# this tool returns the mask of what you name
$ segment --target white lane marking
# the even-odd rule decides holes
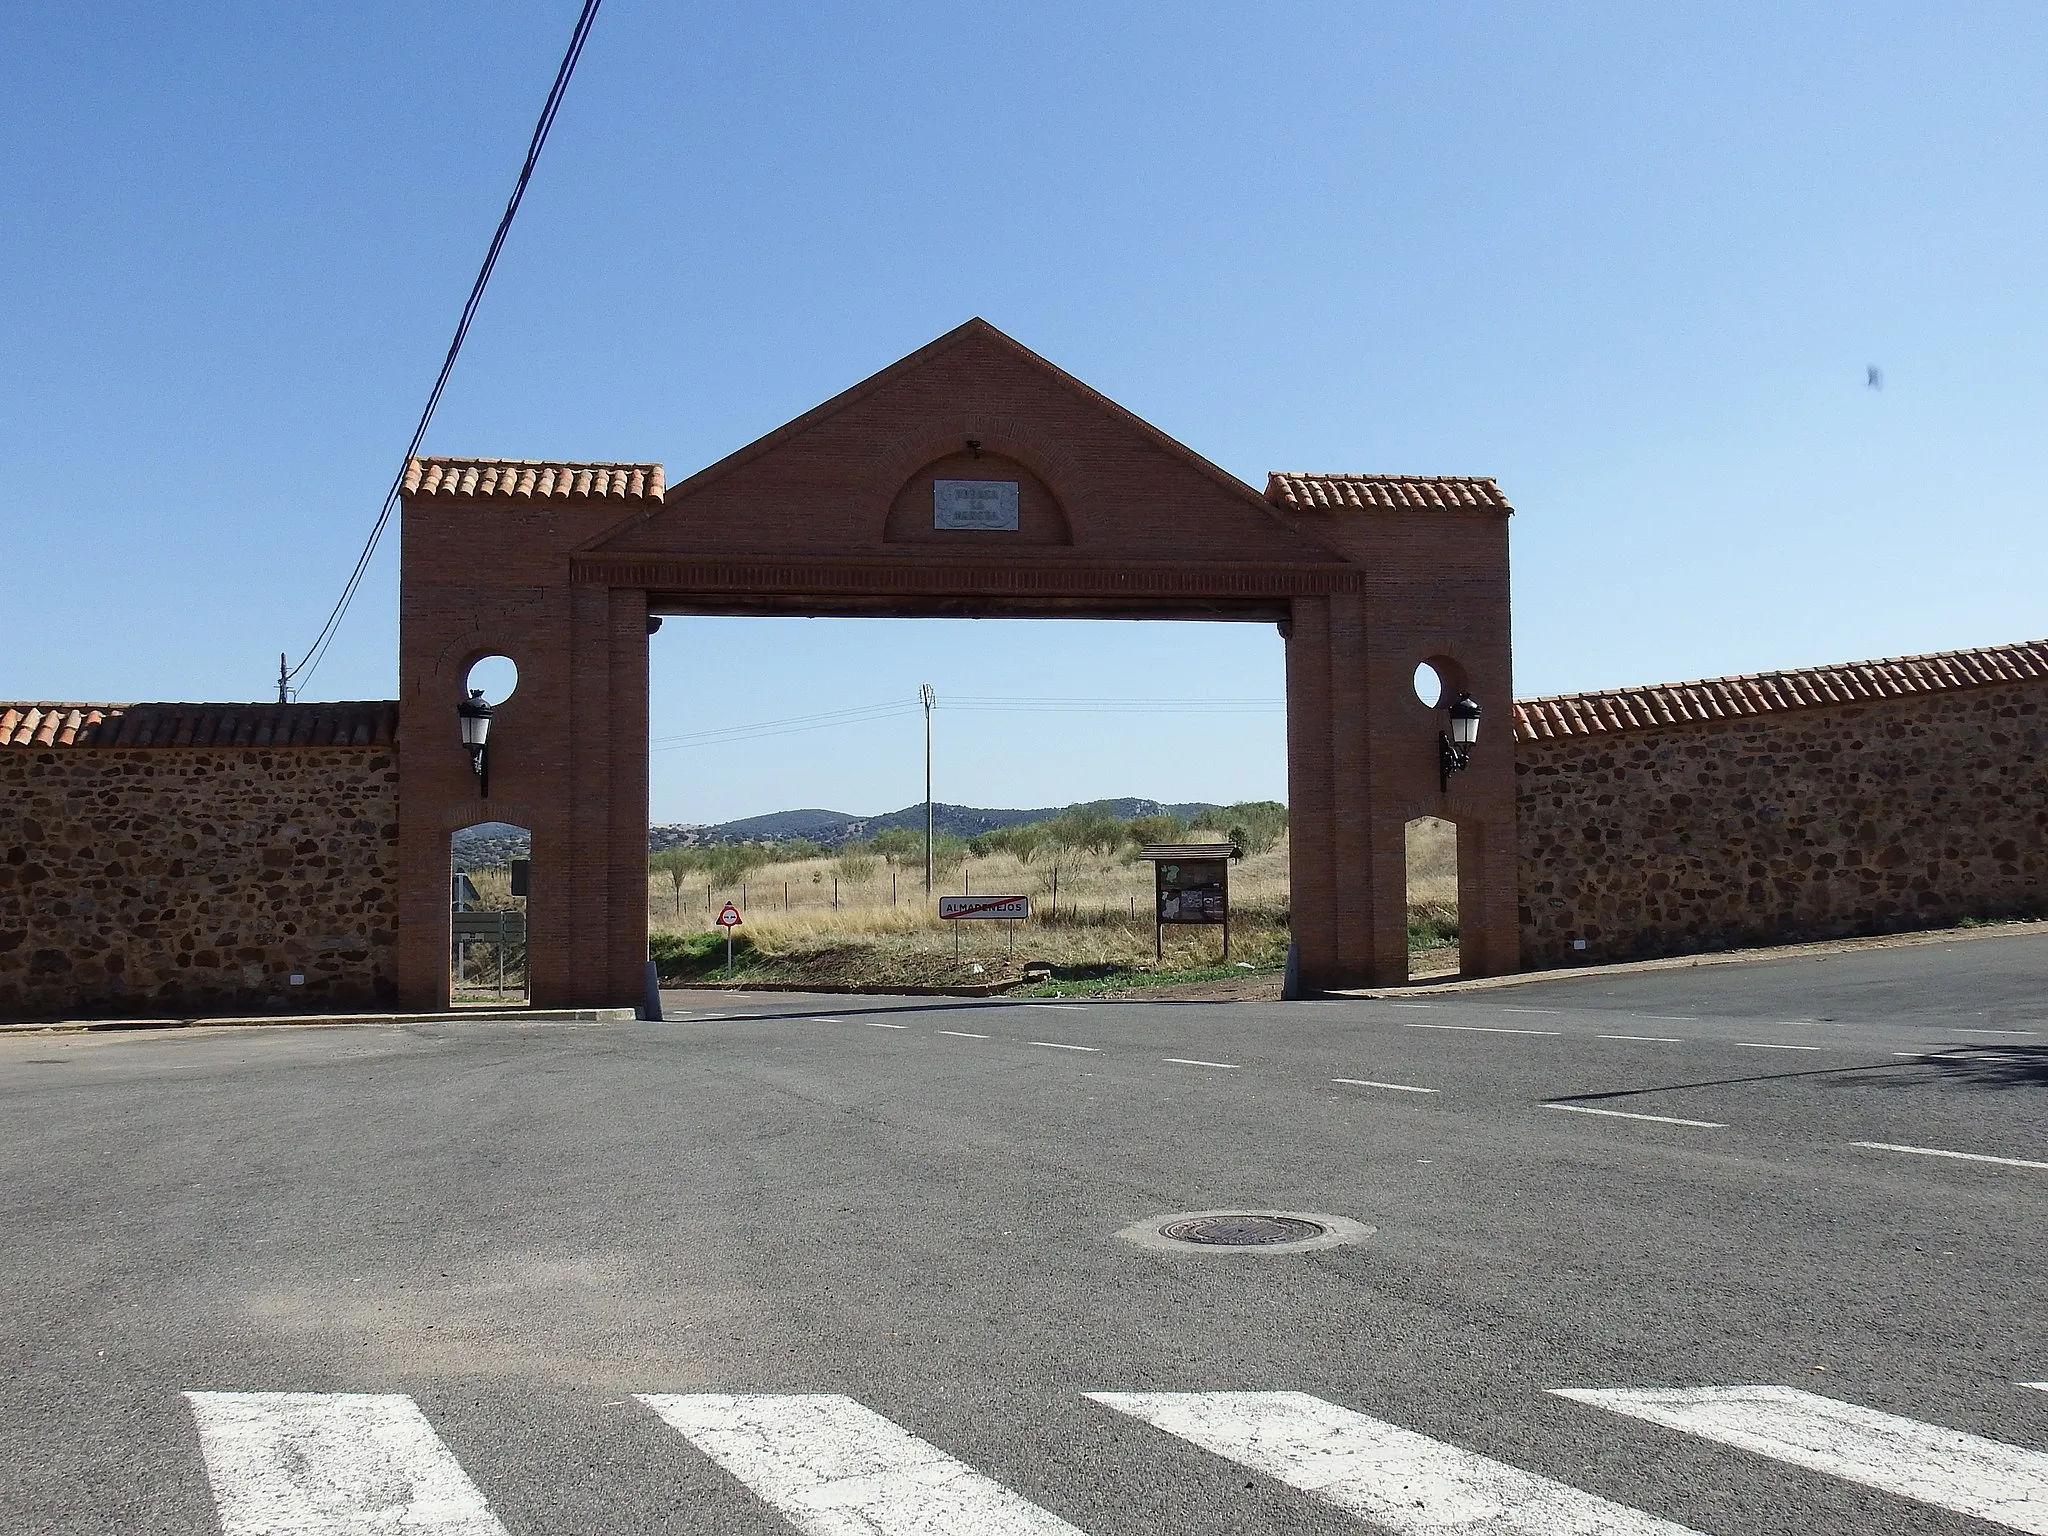
[[[1344,1078],[1332,1078],[1332,1082],[1350,1085],[1371,1087],[1389,1090],[1416,1093],[1438,1093],[1439,1089],[1370,1080],[1363,1080]]]
[[[1404,1023],[1402,1027],[1471,1032],[1504,1033],[1514,1035],[1559,1036],[1561,1031],[1479,1026],[1465,1026],[1417,1023]]]
[[[1083,1011],[1087,1005],[1056,1003],[1028,1003],[1023,1006],[1038,1009],[1056,1011]]]
[[[1995,1035],[2000,1036],[2021,1035],[2030,1036],[2038,1032],[2031,1030],[1988,1029],[1956,1029],[1949,1032],[1976,1035]]]
[[[1698,1016],[1668,1016],[1636,1015],[1647,1020],[1657,1022],[1698,1022]]]
[[[1437,1005],[1427,1004],[1394,1002],[1387,1005],[1394,1008],[1411,1009],[1428,1009]]]
[[[505,1536],[504,1528],[414,1402],[403,1394],[191,1392],[185,1393],[198,1427],[202,1458],[225,1536]]]
[[[803,1021],[810,1022],[842,1023],[846,1021],[842,1017],[834,1016],[803,1016]]]
[[[1725,1124],[1644,1113],[1627,1112],[1584,1106],[1547,1102],[1540,1107],[1570,1112],[1701,1128],[1727,1128]]]
[[[1162,1058],[1166,1063],[1209,1067],[1213,1067],[1234,1070],[1239,1069],[1239,1064],[1215,1062],[1194,1059],[1174,1058]]]
[[[1655,1390],[1559,1390],[1555,1394],[1863,1485],[2040,1536],[2048,1536],[2048,1455],[1782,1386],[1743,1386]]]
[[[2018,1385],[2031,1389],[2048,1392],[2048,1381],[2042,1381],[2040,1382],[2026,1382],[2018,1383]]]
[[[866,1027],[873,1027],[902,1030],[909,1028],[900,1024],[878,1021],[863,1020],[856,1021]]]
[[[1084,1052],[1098,1052],[1101,1048],[1092,1047],[1054,1042],[1030,1041],[1026,1043],[1036,1046]]]
[[[935,1033],[962,1038],[989,1039],[988,1035],[954,1030],[939,1030]]]
[[[1952,1159],[1975,1161],[2001,1165],[2039,1169],[2048,1169],[2048,1162],[2023,1160],[1990,1155],[1906,1145],[1859,1141],[1850,1144],[1856,1147]]]
[[[1602,1040],[1625,1041],[1631,1041],[1647,1043],[1685,1043],[1680,1039],[1673,1037],[1645,1037],[1629,1035],[1602,1035],[1595,1037]]]
[[[1502,1011],[1507,1013],[1560,1015],[1565,1011],[1560,1009],[1503,1007]]]
[[[848,1397],[837,1394],[771,1395],[639,1395],[640,1399],[685,1438],[808,1536],[1063,1536],[1077,1529]]]
[[[1404,1536],[1466,1532],[1479,1536],[1695,1536],[1687,1528],[1298,1392],[1087,1393],[1093,1400]]]
[[[1793,1051],[1818,1051],[1823,1048],[1812,1046],[1789,1044],[1750,1042],[1733,1042],[1741,1048],[1750,1048]]]

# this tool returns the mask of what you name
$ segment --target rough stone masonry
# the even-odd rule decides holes
[[[2048,916],[2048,641],[2007,647],[1523,703],[1516,708],[1521,955],[1526,968],[1947,925],[1966,918]]]
[[[1941,925],[1972,917],[2048,915],[2048,642],[1521,703],[1515,708],[1521,964],[1536,967]],[[391,1007],[396,998],[399,754],[395,702],[312,705],[0,705],[0,1017]]]
[[[397,796],[399,779],[393,704],[273,706],[0,707],[0,1016],[389,1007],[395,998]]]

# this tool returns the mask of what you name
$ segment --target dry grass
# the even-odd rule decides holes
[[[875,860],[863,879],[848,878],[846,863],[827,857],[763,866],[729,887],[690,876],[678,902],[670,882],[657,876],[650,889],[650,926],[657,935],[703,936],[726,901],[740,906],[745,920],[738,932],[752,952],[748,973],[839,984],[986,981],[1016,976],[1029,961],[1050,964],[1064,972],[1181,970],[1221,962],[1221,932],[1214,928],[1168,927],[1162,959],[1154,960],[1152,866],[1127,853],[1107,855],[1062,851],[1023,862],[1007,852],[968,860],[941,880],[941,893],[1024,894],[1032,899],[1034,917],[1014,925],[977,921],[941,923],[923,886],[922,864],[894,869]],[[1285,960],[1289,918],[1288,845],[1285,841],[1232,867],[1230,961],[1272,968]],[[1455,839],[1449,823],[1433,822],[1410,829],[1410,916],[1423,924],[1418,947],[1442,946],[1445,922],[1455,932]]]
[[[1457,858],[1455,825],[1433,817],[1424,817],[1411,822],[1407,827],[1408,901],[1411,908],[1430,905],[1446,907],[1454,913],[1457,905]]]
[[[1021,894],[1031,897],[1034,917],[1013,925],[991,921],[941,922],[924,888],[922,867],[877,866],[866,880],[850,880],[832,858],[765,866],[728,887],[696,881],[686,884],[680,917],[667,882],[657,880],[650,899],[651,926],[657,933],[700,934],[726,900],[740,905],[746,920],[739,931],[770,969],[814,979],[905,981],[987,980],[1018,974],[1028,961],[1064,968],[1153,968],[1152,866],[1133,857],[1064,851],[1025,863],[1006,853],[968,859],[941,881],[940,893]],[[1232,873],[1232,957],[1265,966],[1284,953],[1287,898],[1285,845],[1236,865]],[[1216,962],[1222,946],[1219,930],[1168,929],[1164,964],[1170,968]]]

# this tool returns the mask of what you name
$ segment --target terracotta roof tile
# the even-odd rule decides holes
[[[1553,740],[1700,721],[1758,716],[1782,711],[2048,678],[2048,640],[1999,647],[1885,659],[1798,670],[1518,701],[1515,707],[1516,740]]]
[[[264,747],[389,746],[397,740],[397,701],[347,701],[291,704],[239,703],[148,703],[144,704],[0,703],[0,748],[93,747]]]
[[[1512,512],[1512,507],[1491,478],[1273,472],[1269,477],[1265,496],[1272,504],[1299,510],[1443,510],[1480,508]]]
[[[410,498],[436,497],[470,499],[599,499],[632,502],[660,502],[664,489],[664,467],[657,463],[574,463],[526,460],[416,457],[409,460],[402,488]]]

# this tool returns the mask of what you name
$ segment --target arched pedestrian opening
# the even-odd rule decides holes
[[[529,999],[527,904],[532,880],[530,829],[490,820],[463,828],[451,835],[449,895],[450,923],[449,979],[450,1001],[456,1006],[523,1006]]]

